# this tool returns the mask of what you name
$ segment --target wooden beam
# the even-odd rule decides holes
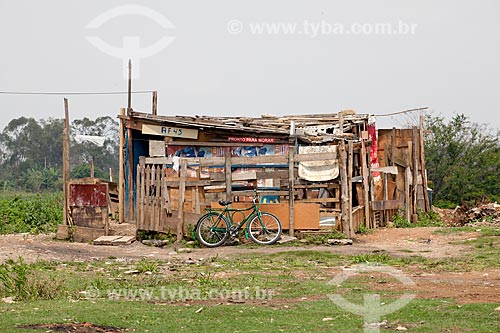
[[[125,160],[124,153],[125,145],[124,128],[124,124],[125,108],[120,108],[120,120],[119,133],[120,137],[119,156],[119,182],[118,186],[119,198],[119,223],[123,223],[125,220],[124,216],[125,208],[125,189],[124,185],[125,179]]]
[[[339,144],[339,168],[341,183],[341,219],[342,227],[344,234],[348,237],[350,237],[348,214],[349,213],[348,208],[349,201],[348,200],[348,187],[346,161],[347,163],[347,156],[345,147],[345,143],[342,139]]]
[[[420,152],[421,172],[422,178],[423,194],[425,207],[425,211],[427,212],[431,210],[431,207],[429,198],[427,190],[428,186],[426,170],[425,154],[424,150],[425,150],[424,140],[423,135],[424,137],[424,116],[420,114],[419,142],[420,144]]]
[[[94,161],[92,157],[91,160],[89,164],[90,170],[90,178],[93,179],[95,178],[95,176]]]
[[[394,159],[395,143],[395,135],[396,129],[397,128],[393,127],[391,133],[390,149],[389,154],[390,152],[390,165],[393,166],[395,165]]]
[[[64,103],[65,115],[63,133],[62,142],[63,140],[63,196],[64,200],[63,215],[63,223],[64,225],[68,224],[69,193],[68,188],[68,184],[70,180],[70,140],[69,135],[70,129],[69,116],[69,112],[68,99],[64,97]]]
[[[178,208],[178,216],[177,231],[176,229],[177,235],[176,234],[178,242],[182,241],[183,237],[184,225],[184,212],[185,190],[186,179],[187,167],[187,159],[181,158],[180,168],[181,166],[180,175],[179,189]]]
[[[308,198],[304,199],[301,199],[296,201],[314,203],[328,203],[335,202],[333,203],[340,202],[339,198]]]
[[[260,196],[260,197],[267,196],[286,196],[290,194],[290,192],[286,190],[281,191],[277,190],[260,190],[260,188],[258,192]],[[233,195],[244,196],[253,196],[255,191],[251,190],[242,190],[240,191],[233,191]],[[298,195],[298,194],[297,190],[296,192],[295,190],[294,195]]]
[[[294,206],[295,200],[294,189],[295,177],[294,173],[295,153],[295,146],[290,145],[289,148],[288,160],[289,172],[288,176],[289,178],[289,235],[294,238],[295,229],[294,231],[295,213]]]
[[[369,177],[370,197],[370,201],[375,201],[375,190],[374,179],[372,171],[370,158],[371,154],[371,147],[368,147],[367,155],[370,162],[368,164]],[[372,213],[370,217],[371,223],[371,228],[377,228],[375,214],[373,210]]]
[[[146,157],[145,160],[145,164],[159,164],[163,165],[168,164],[172,164],[172,158],[170,157]]]
[[[127,114],[130,115],[132,111],[132,66],[131,59],[129,59],[128,66],[128,93]]]
[[[349,139],[348,144],[348,154],[347,169],[348,167],[347,173],[348,195],[349,200],[348,207],[349,227],[351,238],[355,231],[353,227],[353,209],[352,205],[353,197],[352,183],[353,165],[353,141]]]
[[[152,94],[152,113],[153,115],[157,115],[157,91],[153,91]]]
[[[372,172],[376,172],[387,173],[397,175],[398,173],[398,171],[397,166],[387,166],[383,167],[376,167],[371,169]]]
[[[337,189],[341,186],[337,183],[333,183],[335,184],[295,184],[295,189],[315,189],[322,188]]]
[[[257,164],[279,164],[286,165],[288,164],[288,160],[287,156],[279,155],[268,155],[264,156],[244,157],[231,157],[231,161],[232,165],[239,164],[257,165]],[[188,158],[189,164],[198,164],[202,166],[225,166],[225,157],[212,157],[206,158],[194,157],[192,158]],[[150,157],[146,159],[146,164],[171,164],[173,160],[169,157]],[[271,167],[275,167],[272,165],[268,166]]]
[[[134,164],[133,159],[133,153],[134,155],[133,146],[133,138],[132,129],[129,128],[127,134],[128,140],[127,144],[128,150],[128,159],[127,163],[128,165],[127,172],[128,194],[128,203],[127,201],[128,206],[127,210],[128,214],[128,221],[135,220],[134,211],[134,204],[133,206],[134,198],[134,186],[133,173],[134,169],[133,164]]]
[[[360,153],[361,165],[361,172],[363,179],[362,178],[363,193],[365,220],[365,227],[370,229],[370,218],[369,195],[369,177],[367,165],[367,158],[366,149],[364,143],[365,140],[361,140],[361,149]]]
[[[387,173],[383,173],[382,175],[383,183],[383,200],[386,201],[388,200],[388,175]],[[386,226],[389,219],[389,215],[388,217],[389,212],[384,211],[383,216],[384,214],[384,226]]]
[[[225,174],[226,194],[226,200],[232,201],[232,166],[231,168],[232,159],[230,149],[226,148],[224,153],[225,167]]]
[[[207,186],[211,184],[211,181],[209,180],[198,180],[194,181],[185,181],[185,186],[188,187],[192,187],[197,186],[195,187],[202,186]],[[176,188],[178,188],[180,185],[180,181],[165,181],[165,184],[163,184],[169,187]]]
[[[215,142],[201,141],[189,141],[177,140],[173,140],[168,143],[168,145],[194,146],[211,147],[232,147],[239,146],[237,147],[246,146],[257,147],[261,147],[265,145],[264,143],[239,143],[223,142],[219,142],[213,141]]]
[[[316,161],[332,160],[336,160],[337,159],[337,155],[338,154],[329,152],[327,153],[321,153],[301,154],[296,154],[294,158],[295,162]]]
[[[411,169],[409,166],[405,168],[405,209],[406,221],[411,222],[411,193],[410,191],[411,187],[410,188],[411,180]]]
[[[418,136],[417,127],[413,125],[412,132],[412,153],[413,179],[412,183],[413,187],[412,192],[413,212],[412,221],[416,220],[415,214],[416,216],[418,213],[418,171],[419,167],[418,162]]]
[[[288,164],[288,160],[287,156],[281,155],[266,155],[268,156],[264,156],[242,157],[236,157],[232,158],[232,164],[251,164],[249,165],[256,164],[274,163],[277,164]]]
[[[399,200],[383,200],[379,201],[373,201],[371,204],[373,210],[378,211],[392,210],[399,209],[403,206],[403,203]]]

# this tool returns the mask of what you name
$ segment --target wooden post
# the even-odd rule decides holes
[[[289,175],[288,173],[289,181],[289,235],[294,238],[294,222],[295,218],[294,203],[294,197],[295,193],[294,188],[294,183],[295,178],[294,171],[294,166],[295,146],[290,145],[288,153]]]
[[[134,153],[133,146],[132,129],[128,127],[127,131],[128,143],[127,141],[128,153],[128,159],[127,163],[128,165],[127,172],[128,194],[128,205],[127,210],[128,214],[128,221],[132,221],[135,220],[134,211],[134,185],[133,174],[134,170],[133,163],[134,163],[133,154]]]
[[[139,163],[137,167],[137,178],[136,197],[137,195],[136,201],[137,223],[136,225],[137,229],[141,229],[144,224],[144,217],[145,183],[145,157],[141,156],[139,159]]]
[[[93,157],[90,162],[90,178],[93,180],[95,177],[94,162]]]
[[[425,154],[424,149],[425,151],[424,142],[424,116],[420,114],[419,142],[420,140],[420,152],[421,172],[422,178],[423,194],[425,207],[425,211],[427,212],[431,210],[431,207],[429,198],[427,190],[428,186],[426,170]]]
[[[118,182],[119,204],[119,223],[123,223],[125,221],[124,217],[125,207],[125,189],[124,185],[125,181],[125,162],[124,151],[125,145],[124,130],[124,125],[125,109],[121,107],[120,112],[120,122],[119,131],[120,136],[119,157],[119,178]]]
[[[394,126],[392,129],[391,135],[390,148],[390,165],[393,166],[395,165],[394,159],[395,143],[395,134],[396,130]]]
[[[360,153],[361,165],[361,169],[363,180],[363,196],[364,204],[365,220],[365,224],[366,228],[370,228],[370,210],[369,203],[370,205],[369,196],[369,178],[367,165],[365,141],[363,138],[361,141],[361,149]]]
[[[225,175],[226,195],[226,200],[232,201],[232,179],[231,158],[231,153],[229,148],[226,148],[224,152],[225,162]]]
[[[338,114],[339,118],[339,129],[341,134],[343,135],[343,128],[344,120],[343,116],[344,118],[344,114],[341,110]]]
[[[368,164],[369,183],[370,189],[370,201],[373,202],[375,201],[375,187],[373,174],[371,170],[371,160]],[[376,228],[376,224],[375,211],[371,209],[371,217],[370,215],[371,222],[371,226],[372,228]],[[368,153],[367,151],[368,158],[370,161],[371,151],[371,147],[368,147]]]
[[[152,94],[152,113],[153,115],[157,115],[157,91],[153,91]]]
[[[351,237],[349,226],[350,226],[348,218],[349,217],[348,212],[348,185],[346,164],[347,160],[345,145],[343,138],[339,144],[339,166],[341,185],[340,184],[341,190],[341,218],[342,228],[344,233],[347,237]]]
[[[411,202],[410,198],[411,198],[410,192],[411,174],[411,169],[408,163],[407,166],[405,170],[405,210],[406,218],[408,222],[411,222]]]
[[[418,171],[419,167],[418,162],[418,147],[417,142],[418,144],[417,133],[417,127],[413,125],[412,132],[412,155],[413,175],[413,179],[412,183],[413,187],[412,191],[413,199],[412,197],[413,203],[413,212],[412,221],[415,222],[418,218]]]
[[[178,202],[179,200],[178,207],[178,213],[177,236],[177,240],[178,242],[182,241],[183,237],[184,227],[184,213],[183,208],[184,210],[185,192],[186,177],[187,169],[187,161],[185,158],[181,158],[180,165],[181,168],[180,172],[179,195]]]
[[[68,186],[70,179],[70,143],[69,134],[70,130],[69,119],[69,112],[68,99],[64,98],[65,117],[64,121],[63,136],[62,141],[63,139],[63,196],[64,200],[63,217],[63,224],[66,225],[68,224],[69,192]]]
[[[386,201],[388,200],[388,174],[384,172],[382,173],[383,181],[383,200]],[[384,209],[383,213],[384,219],[384,226],[388,224],[387,223],[389,219],[389,215],[388,211]]]
[[[347,173],[348,195],[348,211],[349,227],[350,233],[352,236],[355,232],[353,224],[352,207],[352,197],[353,199],[352,190],[352,185],[353,163],[353,141],[349,139],[348,144],[348,150]]]
[[[104,225],[105,235],[105,236],[109,236],[109,220],[108,207],[100,207],[101,209],[101,218]],[[109,189],[106,185],[107,189],[107,193]]]
[[[111,168],[109,168],[109,181],[112,182],[114,181],[114,176],[113,169]]]
[[[127,114],[130,115],[130,113],[132,110],[132,68],[131,59],[129,59],[128,68],[128,99]]]

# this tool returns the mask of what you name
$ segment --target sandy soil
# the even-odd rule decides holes
[[[379,229],[369,234],[357,236],[352,246],[320,246],[306,245],[298,247],[292,246],[265,246],[252,248],[237,246],[226,246],[213,249],[203,248],[192,249],[192,253],[173,253],[181,246],[174,244],[161,248],[145,246],[137,241],[130,245],[118,246],[100,246],[83,243],[74,243],[54,240],[54,235],[32,235],[24,234],[0,235],[0,262],[10,258],[24,257],[26,261],[49,260],[67,261],[104,259],[111,256],[119,258],[132,259],[151,258],[168,260],[174,257],[182,259],[199,257],[206,258],[214,256],[230,256],[245,253],[269,253],[308,249],[327,251],[334,253],[345,254],[373,253],[382,252],[398,256],[420,255],[429,258],[443,258],[456,256],[470,250],[466,245],[449,244],[477,237],[478,233],[456,233],[448,235],[434,234],[435,228],[420,228],[402,229],[388,228],[386,229]]]

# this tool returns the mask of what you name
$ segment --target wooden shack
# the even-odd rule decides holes
[[[120,221],[136,222],[137,229],[176,233],[179,239],[187,232],[208,207],[216,207],[219,199],[232,200],[235,207],[244,207],[250,201],[255,189],[259,191],[263,210],[277,215],[292,236],[296,230],[314,230],[336,228],[351,236],[362,226],[373,228],[386,222],[390,214],[413,203],[408,198],[408,182],[396,187],[398,195],[388,187],[397,181],[384,175],[402,172],[383,168],[396,164],[400,144],[391,145],[393,150],[387,165],[378,161],[377,154],[384,156],[385,150],[379,151],[376,147],[377,136],[373,117],[348,110],[334,114],[246,117],[164,116],[122,109],[120,116],[120,206]],[[415,155],[407,155],[405,165],[412,172],[411,161]],[[421,140],[412,136],[411,143]],[[379,199],[378,192],[384,193]]]

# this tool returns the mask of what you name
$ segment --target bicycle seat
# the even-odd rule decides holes
[[[221,200],[217,203],[219,203],[219,205],[224,206],[226,206],[232,203],[232,201],[225,200]]]

